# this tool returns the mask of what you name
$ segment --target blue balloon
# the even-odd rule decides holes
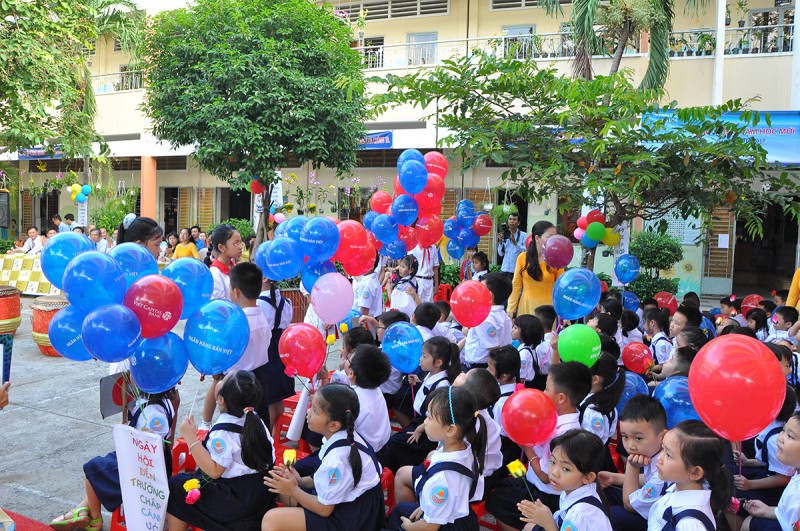
[[[301,280],[304,288],[310,293],[318,278],[327,273],[332,273],[337,271],[335,265],[332,261],[314,262],[309,261],[304,265],[301,275]]]
[[[624,309],[630,310],[635,312],[639,309],[640,305],[640,301],[636,294],[630,291],[624,291],[622,294],[622,300]]]
[[[690,398],[688,377],[684,376],[671,376],[658,385],[653,393],[653,397],[660,401],[667,413],[667,428],[671,429],[679,423],[685,420],[701,420],[694,407]]]
[[[82,193],[78,193],[75,199],[77,203],[85,203],[87,199],[87,197],[86,195]]]
[[[184,333],[184,341],[189,359],[195,369],[203,375],[212,375],[222,373],[234,365],[242,357],[249,341],[250,332],[247,318],[242,309],[230,301],[224,300],[212,300],[192,315],[187,321]]]
[[[276,239],[283,236],[287,236],[288,232],[287,231],[288,226],[286,221],[283,222],[277,225],[274,232],[274,236]]]
[[[643,378],[637,374],[630,371],[625,371],[625,385],[621,396],[616,407],[617,411],[621,412],[624,406],[632,397],[640,394],[649,396],[649,388]]]
[[[309,219],[308,217],[300,215],[289,219],[280,225],[286,225],[286,235],[295,240],[295,241],[299,241],[303,230]]]
[[[387,354],[392,365],[399,371],[404,374],[409,374],[414,372],[418,366],[422,351],[423,339],[421,334],[415,326],[407,322],[398,322],[389,326],[385,331],[381,349]]]
[[[353,309],[351,309],[347,316],[337,323],[336,328],[338,330],[344,332],[348,331],[352,325],[352,320],[360,318],[362,315],[360,311]],[[342,325],[346,325],[346,329],[343,330]]]
[[[263,276],[271,280],[275,280],[276,278],[275,274],[270,271],[267,262],[267,254],[270,246],[273,240],[269,240],[261,243],[256,249],[253,255],[253,261],[261,270]],[[279,239],[285,237],[285,235],[278,236],[276,231],[275,239]]]
[[[426,185],[428,180],[428,174],[425,163],[415,160],[411,160],[404,163],[399,173],[399,180],[402,187],[409,194],[416,194],[422,191]]]
[[[279,281],[295,277],[300,273],[303,267],[303,253],[299,244],[294,240],[288,237],[282,237],[272,241],[269,246],[266,252],[266,259],[267,269],[271,275],[275,276],[274,280]]]
[[[447,242],[446,249],[451,258],[458,260],[463,256],[464,252],[464,248],[458,240],[452,239]]]
[[[375,219],[379,214],[371,209],[364,215],[362,221],[362,225],[367,229],[365,230],[371,231],[372,224]]]
[[[50,284],[59,289],[63,289],[63,274],[72,259],[81,254],[97,249],[94,243],[89,239],[81,234],[73,232],[58,233],[47,241],[43,248],[41,256],[41,264],[42,270]]]
[[[583,318],[594,310],[600,300],[601,292],[601,284],[595,273],[585,268],[575,268],[567,271],[556,280],[553,290],[552,298],[556,312],[562,319],[574,320]]]
[[[311,220],[307,223],[303,230],[299,240],[301,248],[301,261],[299,272],[302,267],[302,253],[309,257],[309,260],[315,262],[322,262],[330,259],[335,254],[340,242],[340,236],[336,224],[329,219],[319,217]],[[270,263],[270,268],[273,272],[278,273]]]
[[[407,252],[407,247],[404,241],[397,239],[390,243],[383,246],[381,250],[383,251],[385,255],[395,260],[399,260],[406,256]]]
[[[417,201],[409,195],[404,194],[396,197],[393,201],[390,209],[392,217],[396,220],[399,225],[409,226],[417,219],[418,213],[418,208]]]
[[[479,244],[480,238],[474,231],[471,227],[469,228],[464,228],[460,231],[457,239],[461,244],[465,248],[471,247],[475,247]]]
[[[457,213],[457,219],[459,226],[463,229],[472,229],[474,221],[477,216],[474,212],[470,213],[465,211],[460,211],[462,212]]]
[[[457,218],[460,211],[466,214],[475,214],[475,207],[474,203],[470,200],[464,199],[457,204],[456,208]]]
[[[391,243],[398,239],[399,229],[398,224],[396,220],[387,214],[381,214],[376,217],[372,224],[372,232],[377,240],[385,244]]]
[[[177,385],[186,372],[188,365],[188,357],[186,348],[182,339],[172,331],[159,337],[144,339],[135,350],[130,360],[131,368],[131,376],[137,388],[148,393],[162,393]]]
[[[459,224],[457,220],[453,219],[446,219],[443,224],[443,232],[446,237],[452,239],[457,238],[461,229]]]
[[[87,361],[93,358],[84,345],[82,335],[82,325],[86,315],[72,306],[67,306],[56,313],[51,320],[48,329],[48,334],[51,344],[59,354],[68,359],[75,361]]]
[[[186,319],[212,298],[213,286],[213,277],[208,267],[203,263],[197,260],[174,260],[164,270],[162,275],[171,280],[179,287],[183,298],[183,308],[181,314],[181,319]]]
[[[98,308],[87,315],[82,324],[82,336],[84,344],[93,357],[101,361],[112,363],[123,361],[132,355],[142,339],[140,322],[132,310],[121,304],[109,304]]]
[[[640,270],[640,263],[637,257],[630,254],[625,254],[618,258],[614,267],[614,271],[619,281],[625,284],[629,284],[638,277]]]
[[[599,242],[591,239],[588,235],[589,234],[585,234],[581,237],[580,244],[589,249],[597,247],[599,244]]]
[[[86,184],[84,184],[81,188],[81,192],[86,196],[90,195],[92,190],[92,188],[90,185]]]
[[[117,261],[125,275],[126,287],[130,287],[136,280],[144,276],[154,274],[159,274],[158,264],[152,253],[143,246],[136,243],[129,242],[117,245],[107,252],[108,254]]]
[[[415,149],[405,149],[400,155],[397,160],[397,168],[398,172],[402,169],[403,165],[408,161],[412,160],[416,160],[424,165],[425,163],[424,155],[419,151]]]
[[[101,306],[112,304],[121,304],[127,289],[125,274],[119,265],[110,255],[97,251],[90,251],[74,258],[68,265],[63,277],[63,291],[69,302],[80,310],[87,313]]]

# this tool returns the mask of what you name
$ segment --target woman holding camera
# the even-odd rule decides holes
[[[521,315],[528,314],[533,315],[536,307],[543,305],[552,305],[552,293],[555,281],[563,273],[563,269],[552,269],[542,260],[542,246],[545,240],[557,233],[555,225],[548,221],[540,221],[535,223],[531,231],[532,241],[526,253],[520,254],[517,258],[513,279],[513,290],[508,302],[507,314],[512,318],[516,314]]]

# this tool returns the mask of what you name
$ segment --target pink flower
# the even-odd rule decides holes
[[[200,498],[201,496],[201,491],[198,489],[192,489],[187,493],[186,498],[185,500],[187,504],[193,504],[197,502]]]
[[[298,372],[298,371],[295,367],[290,365],[291,366],[286,366],[284,372],[288,377],[293,378],[297,376]]]

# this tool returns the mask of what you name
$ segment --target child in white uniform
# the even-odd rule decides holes
[[[352,309],[357,311],[361,314],[376,317],[382,313],[384,305],[383,304],[382,289],[375,268],[381,255],[376,255],[376,260],[372,269],[365,274],[361,276],[355,281],[353,286],[354,294],[354,301]]]
[[[591,368],[592,374],[592,388],[590,393],[579,407],[579,421],[584,429],[600,437],[605,446],[611,436],[616,434],[617,422],[617,415],[616,406],[623,391],[626,382],[624,369],[617,370],[617,361],[611,353],[603,352]]]
[[[375,452],[380,451],[388,441],[392,432],[386,403],[379,388],[389,377],[391,365],[387,356],[377,346],[367,345],[360,345],[352,353],[348,361],[348,376],[351,385],[359,397],[360,412],[355,424],[355,431],[366,440]]]
[[[516,340],[521,341],[518,348],[520,359],[520,377],[519,381],[527,387],[533,387],[533,380],[540,371],[537,357],[534,350],[544,340],[544,329],[540,320],[533,315],[523,314],[516,317],[513,324],[512,331],[512,340]]]
[[[511,344],[512,323],[503,306],[511,293],[511,281],[500,272],[494,272],[486,275],[482,281],[492,294],[492,304],[490,312],[484,322],[477,326],[469,329],[466,339],[460,342],[459,346],[462,350],[464,364],[466,368],[479,367],[486,368],[488,361],[488,355],[491,348]]]
[[[651,337],[650,344],[650,349],[653,355],[654,363],[658,365],[663,365],[669,357],[672,347],[672,343],[666,333],[669,329],[669,314],[667,309],[649,309],[645,315],[644,321],[644,327],[645,333]]]
[[[409,254],[398,262],[397,269],[397,281],[388,285],[388,294],[390,302],[390,307],[401,311],[410,317],[412,316],[417,305],[421,303],[422,301],[418,293],[419,287],[417,280],[415,280],[418,268],[418,264],[417,260],[413,255]]]

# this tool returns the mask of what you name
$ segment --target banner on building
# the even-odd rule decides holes
[[[367,150],[372,149],[391,149],[393,144],[393,133],[390,131],[383,131],[379,132],[369,133],[364,137],[359,140],[359,149],[363,149]]]
[[[60,147],[56,146],[52,148],[52,152],[48,153],[46,148],[39,146],[18,151],[18,160],[44,160],[59,159],[63,157],[63,154]]]

